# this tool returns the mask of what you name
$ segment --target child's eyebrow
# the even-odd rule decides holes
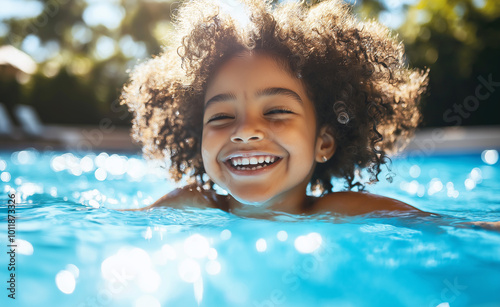
[[[223,102],[232,100],[236,100],[236,95],[233,93],[223,93],[225,94],[220,94],[213,97],[206,102],[204,107],[205,109],[211,104],[219,102]]]
[[[292,98],[301,104],[303,104],[303,102],[300,96],[295,92],[289,89],[277,87],[270,87],[272,88],[267,88],[260,90],[256,91],[255,97],[258,98],[264,96],[283,95]]]
[[[269,87],[271,88],[266,88],[259,90],[255,93],[255,97],[258,98],[265,96],[281,95],[290,97],[301,104],[303,104],[303,101],[299,95],[295,92],[289,89],[277,87]],[[206,102],[204,107],[205,109],[211,104],[219,102],[223,102],[232,100],[236,100],[236,95],[233,93],[223,93],[225,94],[220,94],[213,97]]]

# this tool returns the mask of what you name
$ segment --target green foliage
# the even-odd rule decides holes
[[[438,126],[462,124],[463,125],[500,124],[498,116],[500,109],[498,102],[500,95],[500,87],[496,88],[487,99],[477,99],[481,103],[476,107],[469,96],[476,96],[476,88],[482,84],[478,78],[482,77],[486,80],[491,73],[492,80],[500,81],[500,63],[498,55],[500,54],[500,7],[496,0],[486,0],[482,3],[472,0],[421,0],[408,9],[406,21],[399,30],[405,43],[409,60],[412,65],[419,67],[430,67],[430,91],[424,111],[424,117],[427,125]],[[456,119],[452,120],[445,114],[459,114],[460,120]],[[482,96],[489,92],[483,88]],[[462,112],[454,110],[462,107]]]
[[[0,40],[0,45],[9,44],[21,49],[29,39],[32,44],[39,42],[39,49],[29,53],[39,62],[38,72],[24,85],[11,79],[2,81],[4,86],[0,86],[0,96],[9,108],[18,103],[32,104],[40,114],[44,122],[51,123],[80,124],[96,124],[104,116],[110,117],[115,123],[128,124],[129,120],[120,115],[110,112],[110,104],[119,97],[121,87],[127,81],[127,70],[134,66],[139,59],[160,52],[162,45],[168,42],[168,34],[171,29],[170,21],[171,11],[177,5],[167,1],[122,0],[111,5],[118,16],[123,15],[116,28],[100,24],[87,23],[84,17],[91,4],[81,0],[44,0],[42,12],[37,17],[18,19],[14,18],[2,21],[8,25],[9,30]],[[103,45],[109,47],[103,51]],[[46,53],[45,57],[40,55]]]

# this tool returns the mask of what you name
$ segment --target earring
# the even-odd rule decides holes
[[[322,160],[323,162],[327,162],[328,160],[326,156],[322,156]]]

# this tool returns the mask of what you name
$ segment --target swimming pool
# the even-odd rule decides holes
[[[148,212],[121,212],[113,209],[143,207],[175,187],[166,182],[163,170],[137,156],[102,153],[83,155],[60,152],[44,152],[28,149],[14,152],[0,152],[1,224],[2,247],[0,260],[2,281],[1,306],[286,306],[500,306],[500,233],[459,224],[468,221],[500,221],[500,167],[497,150],[492,150],[463,155],[411,155],[403,159],[393,158],[393,180],[384,180],[368,189],[373,192],[402,200],[424,210],[439,214],[428,217],[367,215],[358,217],[326,216],[305,217],[282,215],[271,221],[241,218],[218,210],[180,210],[161,208]],[[13,193],[16,201],[15,224],[7,218],[7,204]],[[13,265],[8,244],[9,234],[15,236],[16,252]],[[14,282],[8,269],[13,266],[15,270]],[[11,292],[14,288],[15,300],[8,297]]]

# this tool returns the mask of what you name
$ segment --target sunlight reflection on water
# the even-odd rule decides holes
[[[477,219],[500,220],[499,165],[484,159],[485,153],[468,156],[457,163],[450,157],[429,157],[426,163],[410,165],[405,173],[398,173],[393,184],[382,181],[370,191],[406,201],[422,209],[441,214],[429,217],[405,216],[383,217],[371,215],[352,217],[320,215],[313,217],[282,215],[271,221],[242,218],[216,209],[185,209],[160,208],[150,211],[124,212],[113,209],[144,207],[175,187],[166,180],[165,170],[136,156],[102,153],[79,156],[72,153],[48,152],[42,153],[31,150],[0,154],[0,176],[3,194],[0,199],[7,203],[7,193],[16,193],[18,264],[21,268],[18,289],[31,289],[18,293],[20,305],[61,306],[170,306],[220,306],[281,304],[288,306],[368,305],[372,306],[401,305],[435,306],[448,303],[454,307],[486,304],[498,301],[498,291],[493,285],[500,284],[500,239],[498,233],[460,226],[460,222]],[[458,285],[454,297],[443,300],[441,295],[450,285]],[[99,169],[106,173],[105,178],[96,175]],[[7,225],[4,217],[2,232],[6,233]],[[394,159],[394,168],[398,170],[398,160]]]

